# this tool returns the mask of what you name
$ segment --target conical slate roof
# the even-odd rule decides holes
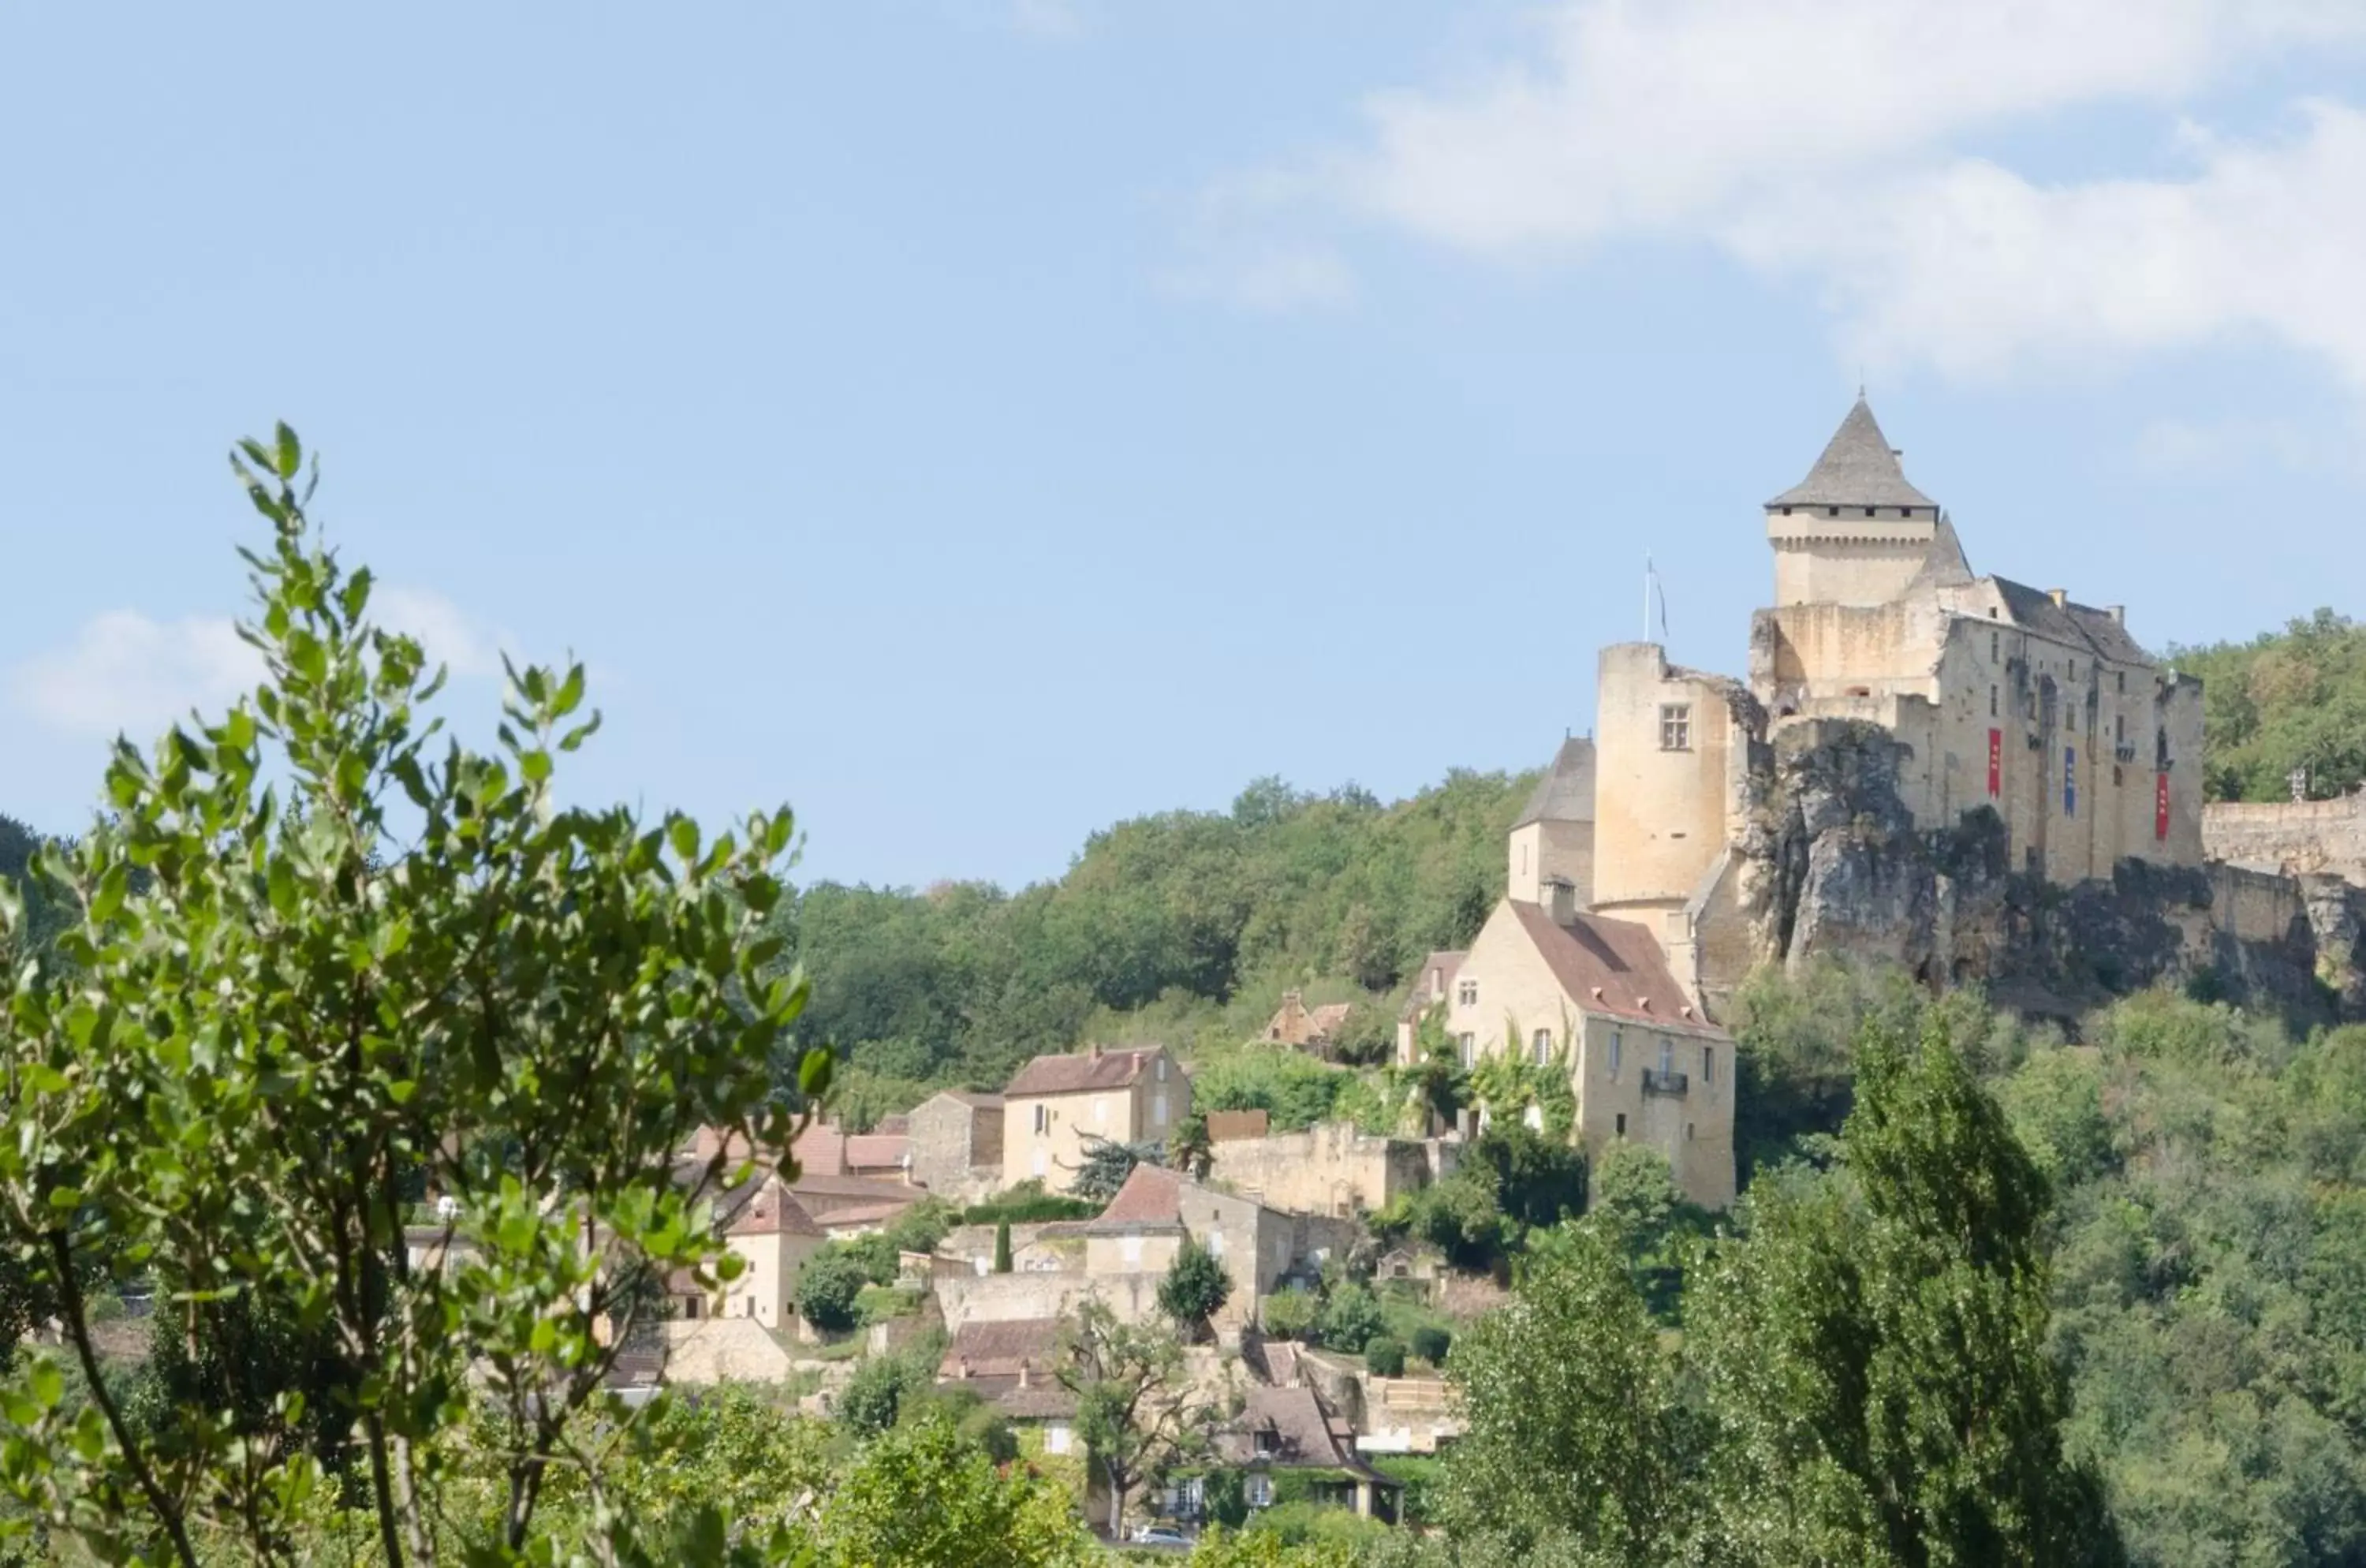
[[[1907,481],[1896,454],[1882,433],[1866,400],[1861,394],[1804,481],[1767,502],[1769,507],[1834,505],[1935,508],[1936,503]]]
[[[1515,828],[1543,820],[1592,822],[1594,817],[1595,750],[1591,739],[1566,738],[1549,772],[1535,789]]]

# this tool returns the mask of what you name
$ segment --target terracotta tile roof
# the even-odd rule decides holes
[[[907,1134],[875,1134],[849,1135],[844,1141],[843,1158],[847,1171],[896,1170],[903,1168],[909,1151],[909,1139]]]
[[[1087,1231],[1095,1235],[1152,1227],[1180,1227],[1182,1177],[1159,1166],[1139,1163],[1099,1217],[1088,1223]]]
[[[1723,1036],[1723,1032],[1701,1019],[1667,967],[1661,948],[1648,929],[1636,923],[1581,912],[1566,926],[1557,926],[1543,907],[1514,900],[1510,906],[1528,937],[1574,1005],[1583,1010],[1667,1025],[1676,1029]]]
[[[1206,1113],[1205,1122],[1210,1142],[1263,1138],[1269,1133],[1269,1112],[1262,1108],[1241,1111],[1215,1111]]]
[[[941,1360],[937,1375],[944,1381],[967,1376],[1016,1376],[1023,1365],[1048,1377],[1056,1361],[1064,1320],[1055,1316],[996,1322],[964,1324],[955,1331]]]
[[[828,1210],[820,1214],[818,1223],[827,1230],[833,1231],[868,1225],[884,1224],[893,1221],[912,1206],[914,1198],[898,1201],[868,1204],[859,1204]]]
[[[802,1175],[841,1176],[847,1173],[845,1132],[836,1124],[817,1121],[803,1131],[793,1143],[792,1154]]]
[[[1320,1005],[1309,1010],[1309,1021],[1312,1037],[1326,1041],[1335,1031],[1345,1023],[1352,1010],[1352,1003],[1334,1003]]]
[[[766,1172],[723,1197],[716,1204],[717,1214],[727,1216],[725,1234],[736,1235],[783,1235],[821,1236],[825,1232],[775,1176]]]
[[[1031,1377],[1023,1383],[1016,1377],[975,1378],[955,1385],[974,1390],[1005,1417],[1015,1420],[1057,1420],[1074,1417],[1077,1409],[1076,1395],[1046,1375],[1041,1380]]]
[[[1276,1468],[1342,1469],[1371,1479],[1380,1477],[1356,1451],[1351,1440],[1344,1440],[1313,1388],[1303,1386],[1250,1386],[1245,1392],[1245,1405],[1230,1429],[1217,1437],[1218,1452],[1236,1463],[1259,1461]]]
[[[1126,1087],[1138,1079],[1159,1052],[1159,1047],[1144,1048],[1065,1055],[1045,1055],[1033,1058],[1016,1074],[1004,1091],[1006,1099],[1110,1089]]]

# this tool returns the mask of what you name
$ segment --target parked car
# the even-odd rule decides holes
[[[1188,1548],[1190,1544],[1189,1539],[1178,1529],[1168,1525],[1146,1524],[1137,1528],[1131,1539],[1132,1544],[1176,1548]]]

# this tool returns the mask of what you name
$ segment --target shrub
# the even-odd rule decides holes
[[[1230,1296],[1232,1282],[1221,1261],[1187,1234],[1176,1258],[1158,1288],[1157,1298],[1161,1310],[1183,1330],[1194,1337],[1203,1333],[1209,1320],[1222,1307]]]
[[[1436,1325],[1424,1325],[1412,1332],[1410,1348],[1414,1356],[1434,1367],[1443,1367],[1451,1348],[1452,1337],[1448,1330]]]
[[[870,1438],[895,1426],[907,1396],[929,1385],[927,1372],[904,1355],[867,1359],[856,1370],[837,1400],[835,1413],[839,1420],[858,1437]]]
[[[1367,1371],[1374,1376],[1392,1378],[1403,1376],[1407,1353],[1403,1343],[1384,1334],[1379,1334],[1368,1338],[1363,1348],[1363,1355]]]
[[[1301,1341],[1307,1337],[1321,1314],[1321,1303],[1314,1294],[1301,1288],[1293,1286],[1268,1296],[1264,1304],[1262,1317],[1265,1332],[1272,1338]]]
[[[1047,1222],[1088,1219],[1097,1216],[1104,1205],[1063,1194],[1046,1193],[1041,1179],[1031,1178],[989,1201],[971,1206],[961,1213],[963,1224],[984,1224],[1007,1221],[1012,1224],[1038,1224]]]
[[[1383,1332],[1385,1326],[1380,1303],[1366,1286],[1350,1283],[1334,1291],[1323,1310],[1317,1329],[1322,1346],[1349,1354],[1360,1353],[1369,1340]]]
[[[798,1276],[796,1292],[799,1314],[817,1329],[827,1334],[843,1334],[858,1326],[857,1300],[868,1280],[861,1258],[846,1247],[833,1244],[823,1247],[806,1261]]]

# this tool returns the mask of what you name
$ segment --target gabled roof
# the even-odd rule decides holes
[[[1527,937],[1555,976],[1572,1006],[1585,1011],[1664,1024],[1680,1030],[1721,1032],[1702,1019],[1667,966],[1661,947],[1649,930],[1639,924],[1587,913],[1576,913],[1568,925],[1556,925],[1547,908],[1513,899],[1509,905]]]
[[[1005,1098],[999,1093],[986,1093],[967,1090],[947,1089],[931,1096],[931,1100],[941,1099],[954,1101],[975,1110],[1001,1110]]]
[[[1593,822],[1594,815],[1595,749],[1590,738],[1565,738],[1551,766],[1532,793],[1514,828],[1541,821]]]
[[[2052,640],[2075,646],[2085,644],[2101,659],[2122,663],[2150,664],[2156,661],[2126,631],[2124,626],[2106,611],[2073,603],[2056,604],[2050,593],[1997,577],[1990,578],[2014,624]]]
[[[1308,1010],[1309,1024],[1314,1040],[1328,1040],[1333,1032],[1344,1025],[1352,1011],[1353,1004],[1343,1002],[1319,1005]]]
[[[1468,956],[1467,951],[1436,950],[1427,953],[1414,973],[1413,990],[1400,1014],[1401,1019],[1417,1019],[1425,1007],[1443,999],[1448,987],[1452,986],[1461,964]],[[1430,988],[1433,975],[1437,976],[1437,989],[1433,992]]]
[[[1250,1386],[1242,1413],[1216,1442],[1220,1453],[1234,1463],[1258,1462],[1276,1468],[1309,1468],[1346,1471],[1364,1478],[1387,1483],[1389,1479],[1373,1469],[1335,1427],[1315,1389],[1301,1384],[1287,1386]],[[1262,1445],[1257,1441],[1260,1432],[1267,1436]]]
[[[735,1235],[788,1235],[821,1237],[825,1232],[772,1173],[765,1172],[717,1200],[716,1213],[726,1217],[725,1234]]]
[[[1126,1087],[1135,1082],[1163,1048],[1155,1046],[1118,1051],[1102,1051],[1069,1055],[1037,1055],[1019,1070],[1003,1091],[1006,1099],[1110,1089]]]
[[[1053,1317],[964,1324],[956,1329],[941,1359],[938,1373],[941,1379],[983,1376],[1017,1376],[1023,1368],[1047,1376],[1055,1364],[1064,1320]]]
[[[1177,1173],[1146,1162],[1136,1165],[1119,1191],[1098,1217],[1087,1224],[1087,1231],[1094,1234],[1120,1233],[1146,1228],[1179,1228],[1182,1223],[1180,1203],[1184,1180]]]
[[[1936,503],[1906,480],[1897,454],[1882,433],[1866,400],[1861,394],[1805,479],[1765,503],[1770,507],[1791,505],[1898,506],[1934,508]]]
[[[893,1134],[851,1134],[845,1139],[843,1156],[847,1171],[896,1169],[904,1166],[909,1152],[909,1134],[901,1132]]]

